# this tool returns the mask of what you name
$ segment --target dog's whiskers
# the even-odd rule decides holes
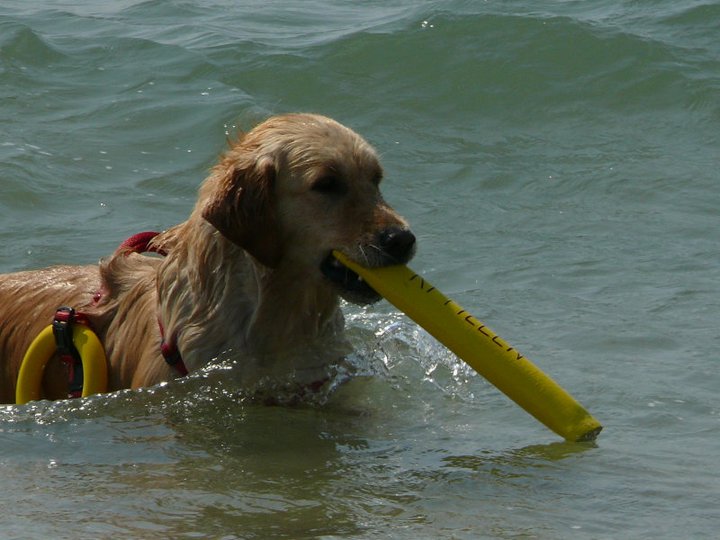
[[[363,264],[364,265],[369,265],[370,261],[364,249],[362,244],[358,244],[358,251],[360,252]]]

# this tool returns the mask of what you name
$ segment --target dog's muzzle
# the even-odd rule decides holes
[[[355,253],[346,254],[362,266],[373,268],[402,264],[406,264],[413,257],[416,247],[416,239],[413,233],[408,229],[397,227],[390,227],[377,233],[373,243],[358,247]],[[357,274],[341,263],[330,253],[323,261],[321,265],[321,271],[327,279],[337,286],[340,296],[350,302],[358,304],[369,304],[377,301],[382,297]]]

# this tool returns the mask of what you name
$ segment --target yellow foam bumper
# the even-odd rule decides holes
[[[602,429],[601,424],[586,411],[574,398],[518,351],[502,339],[481,322],[406,266],[402,265],[371,269],[360,266],[336,250],[333,255],[341,262],[362,277],[372,288],[425,329],[471,367],[548,428],[569,441],[585,441],[594,440]]]

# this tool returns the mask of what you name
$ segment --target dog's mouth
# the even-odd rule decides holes
[[[324,276],[338,288],[341,297],[350,302],[358,304],[369,304],[377,301],[382,297],[377,292],[364,281],[362,277],[344,265],[330,253],[323,261],[321,265],[321,270]]]

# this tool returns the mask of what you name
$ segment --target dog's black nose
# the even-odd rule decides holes
[[[408,229],[397,227],[389,227],[379,233],[379,245],[382,251],[388,256],[392,258],[398,263],[404,263],[408,262],[414,253],[416,241],[414,234]]]

